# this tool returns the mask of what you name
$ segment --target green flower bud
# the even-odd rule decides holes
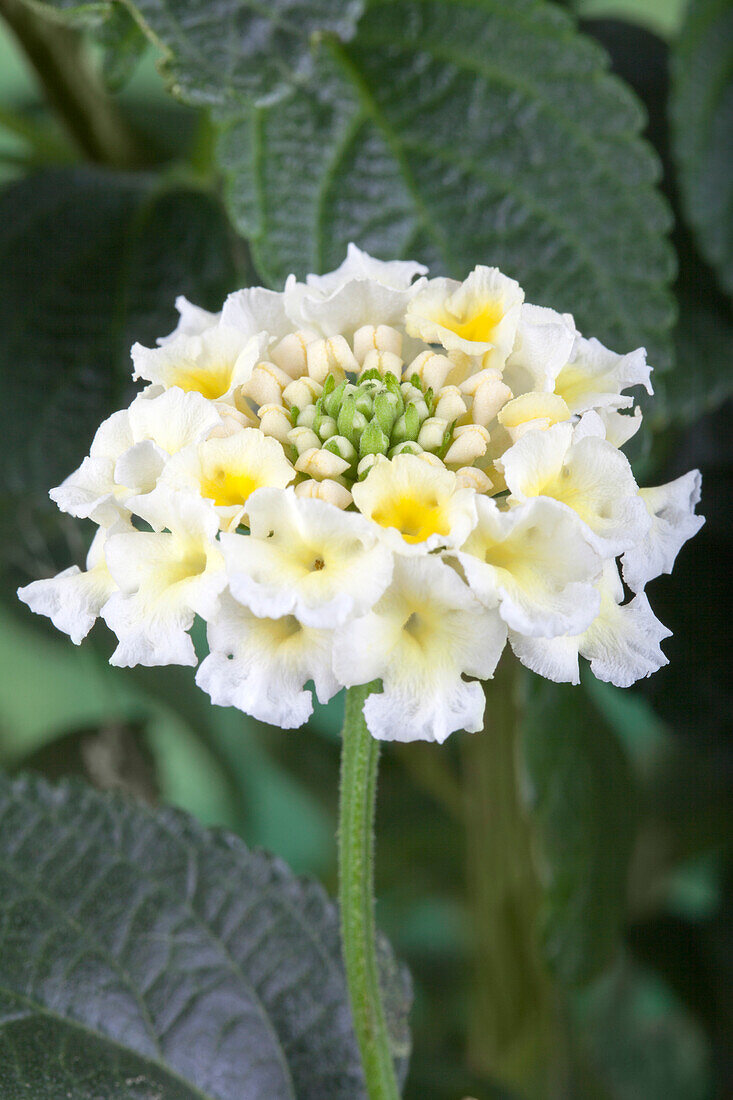
[[[362,457],[368,454],[386,454],[389,447],[389,438],[380,427],[376,420],[372,420],[364,429],[359,440],[359,455]]]
[[[425,449],[416,442],[408,440],[397,445],[389,451],[388,456],[391,459],[401,454],[421,455]]]
[[[343,400],[337,415],[337,421],[338,433],[344,436],[351,441],[353,434],[353,426],[354,418],[357,412],[355,399],[353,395],[348,395]]]
[[[332,416],[323,415],[317,429],[313,428],[324,442],[337,433],[338,429],[336,421]]]
[[[327,394],[326,387],[329,379],[333,379],[333,375],[328,375],[321,398],[323,402],[323,408],[327,415],[336,418],[340,409],[347,384],[346,379],[337,386],[332,387]]]
[[[357,459],[357,452],[355,448],[344,435],[335,435],[330,437],[324,446],[325,450],[337,455],[352,464]]]
[[[395,445],[408,440],[416,441],[420,428],[420,418],[414,405],[411,404],[407,406],[403,415],[399,417],[394,426],[392,433],[392,441]]]
[[[387,436],[390,435],[395,421],[401,410],[398,407],[397,399],[393,393],[388,391],[378,394],[374,400],[374,415],[380,426]]]
[[[373,413],[373,398],[367,388],[360,388],[355,397],[356,409],[370,419]]]

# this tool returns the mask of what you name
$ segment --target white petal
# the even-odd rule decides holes
[[[291,615],[276,620],[260,618],[226,594],[221,599],[218,615],[208,626],[210,654],[202,663],[196,677],[197,684],[210,695],[214,704],[235,707],[260,720],[286,728],[296,727],[305,723],[312,712],[311,694],[303,688],[308,680],[313,680],[319,700],[326,703],[340,688],[331,670],[332,633],[304,627]]]
[[[136,398],[128,409],[130,429],[135,443],[150,439],[164,451],[171,455],[188,445],[201,439],[213,428],[221,424],[221,417],[215,404],[196,391],[185,392],[176,385],[151,399]]]
[[[323,275],[309,274],[306,279],[307,286],[316,290],[325,296],[331,295],[353,279],[369,279],[395,290],[406,290],[413,284],[416,277],[426,275],[428,270],[424,265],[411,261],[383,261],[375,258],[360,249],[353,243],[348,244],[346,258],[338,268]]]
[[[260,287],[251,287],[231,293],[225,301],[221,317],[222,325],[231,326],[247,338],[265,331],[270,338],[278,339],[293,331],[294,327],[286,312],[284,294]]]
[[[701,491],[701,476],[699,470],[694,470],[671,482],[657,487],[641,489],[639,493],[651,517],[651,526],[645,538],[625,553],[622,559],[623,579],[634,592],[642,591],[647,582],[663,573],[671,573],[677,555],[683,544],[698,532],[704,523],[704,517],[695,514],[695,508],[700,499]]]
[[[126,502],[132,491],[114,481],[115,460],[111,458],[90,456],[84,459],[80,467],[49,493],[50,498],[56,503],[60,510],[79,518],[88,518],[105,527],[112,526],[127,514]]]
[[[371,608],[384,592],[392,577],[392,553],[379,539],[376,528],[361,517],[316,499],[305,499],[295,495],[292,490],[259,489],[248,500],[249,536],[223,535],[221,542],[228,570],[232,595],[259,616],[274,618],[293,613],[304,625],[323,628],[334,626]]]
[[[568,682],[576,685],[580,683],[578,652],[578,638],[569,636],[550,638],[529,637],[510,631],[509,640],[514,653],[523,665],[539,675],[556,683]]]
[[[355,483],[352,489],[353,499],[359,510],[380,528],[385,541],[396,553],[413,555],[424,554],[438,548],[461,546],[476,523],[475,491],[458,487],[455,474],[441,466],[434,466],[419,456],[404,454],[390,460],[379,455],[364,481]]]
[[[572,429],[568,424],[562,423],[543,431],[531,430],[505,452],[500,461],[509,490],[519,501],[541,495],[552,497],[572,508],[595,534],[594,543],[603,555],[615,555],[634,545],[648,531],[650,519],[638,496],[638,490],[627,458],[607,441],[593,436],[584,436],[574,443]]]
[[[102,608],[117,587],[107,569],[103,551],[108,532],[101,528],[95,536],[87,557],[87,571],[80,571],[77,566],[72,566],[52,578],[37,580],[18,590],[18,597],[34,612],[49,617],[56,628],[69,635],[74,644],[79,644],[90,631]]]
[[[216,519],[201,501],[187,498],[184,494],[168,494],[167,499],[157,491],[139,500],[150,505],[148,522],[164,523],[172,529],[163,533],[135,531],[111,536],[106,545],[105,554],[109,571],[119,587],[102,610],[102,616],[118,638],[119,644],[111,659],[112,665],[196,664],[195,650],[187,634],[197,613],[206,620],[216,611],[219,594],[226,583],[222,557],[214,536],[217,526]]]
[[[143,494],[152,491],[164,467],[167,456],[166,452],[150,439],[145,439],[132,447],[121,456],[114,465],[114,480],[120,486],[129,487],[131,495]]]
[[[555,392],[565,399],[571,411],[575,413],[598,407],[622,408],[634,403],[631,397],[622,395],[623,391],[637,385],[643,385],[651,395],[650,368],[646,361],[645,349],[641,348],[625,355],[620,355],[608,349],[596,339],[586,339],[577,334],[572,354],[555,379]]]
[[[159,485],[187,491],[203,498],[215,507],[223,530],[234,530],[242,520],[251,495],[259,488],[270,486],[283,488],[295,478],[296,472],[278,441],[253,428],[240,428],[225,436],[214,436],[183,449],[170,459],[162,473]]]
[[[179,321],[175,329],[169,335],[157,339],[156,343],[161,347],[181,335],[198,335],[210,327],[214,326],[219,322],[220,314],[210,312],[189,302],[185,296],[181,295],[176,298],[175,307],[179,314]]]
[[[399,291],[372,279],[360,277],[351,279],[325,298],[315,294],[304,293],[292,286],[285,290],[289,310],[299,323],[315,330],[325,338],[341,334],[349,340],[357,330],[377,318],[380,324],[391,325],[402,322],[407,307],[419,286]]]
[[[582,632],[598,614],[600,599],[593,582],[600,576],[601,559],[590,544],[588,529],[570,510],[550,499],[539,497],[502,512],[493,500],[479,496],[477,503],[479,522],[458,556],[470,586],[480,600],[490,607],[498,604],[501,615],[511,629],[525,635],[552,636]]]
[[[349,686],[381,678],[384,691],[370,696],[363,711],[371,734],[381,739],[442,741],[456,729],[479,730],[482,724],[484,697],[479,685],[464,683],[463,674],[489,678],[493,673],[506,640],[506,628],[496,613],[483,608],[452,569],[434,556],[413,559],[396,558],[393,583],[372,611],[337,631],[334,647],[334,670],[340,681]]]
[[[431,279],[409,304],[405,321],[408,334],[429,343],[439,343],[449,351],[461,352],[469,356],[491,354],[491,360],[482,362],[484,367],[503,367],[514,345],[524,293],[518,283],[504,275],[498,269],[478,265],[462,283],[443,278]]]
[[[670,631],[655,617],[644,594],[639,594],[624,606],[603,601],[601,614],[580,639],[579,652],[591,662],[591,670],[597,678],[611,683],[618,687],[627,687],[643,677],[647,677],[669,662],[660,648],[660,641],[672,635]]]
[[[571,354],[576,334],[572,317],[560,314],[549,308],[524,303],[521,308],[515,342],[503,373],[503,379],[516,396],[530,391],[553,392],[556,375],[567,362]]]
[[[133,377],[146,379],[167,389],[177,387],[186,392],[197,392],[211,400],[228,399],[236,388],[248,380],[266,342],[266,337],[257,335],[251,337],[231,326],[222,323],[195,336],[180,336],[161,347],[150,349],[138,344],[133,345],[132,354],[135,371]]]

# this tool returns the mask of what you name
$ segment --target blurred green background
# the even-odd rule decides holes
[[[586,685],[583,721],[594,733],[603,728],[622,751],[621,798],[634,803],[623,915],[623,945],[604,972],[587,982],[569,982],[567,1059],[574,1065],[570,1095],[598,1100],[709,1100],[730,1095],[731,952],[729,859],[733,757],[727,654],[731,616],[728,578],[732,538],[729,490],[733,436],[726,380],[710,399],[691,390],[699,416],[664,427],[637,466],[648,484],[670,479],[699,464],[703,471],[703,532],[683,551],[674,574],[651,585],[651,604],[675,635],[666,646],[671,666],[627,693],[596,683]],[[0,766],[6,769],[34,768],[51,777],[75,771],[102,787],[118,787],[184,807],[206,823],[224,825],[335,889],[335,826],[341,698],[317,710],[309,728],[291,733],[263,726],[240,714],[214,708],[193,687],[190,669],[116,671],[105,663],[111,647],[103,629],[79,649],[12,601],[13,586],[58,565],[59,550],[44,527],[27,529],[11,554],[7,546],[20,535],[6,520],[0,533],[6,544],[0,643]],[[417,1100],[504,1095],[464,1056],[473,969],[466,885],[466,821],[460,774],[465,735],[456,735],[447,746],[386,747],[378,808],[378,921],[412,971],[415,987],[413,1066],[407,1096]],[[650,116],[649,134],[667,167],[665,188],[673,204],[677,199],[667,160],[667,53],[684,17],[684,0],[587,0],[573,5],[587,31],[607,46],[616,69],[644,99]],[[80,156],[44,102],[40,88],[11,34],[0,22],[0,185],[22,177],[39,164],[72,165]],[[208,122],[167,96],[148,47],[116,98],[156,160],[189,181],[204,178],[210,167]],[[694,270],[694,295],[706,295],[712,278],[679,224],[674,239],[684,267]],[[620,838],[602,830],[579,850],[579,859],[606,858]],[[528,705],[553,724],[553,706],[530,695]],[[247,269],[247,255],[233,246],[239,272]],[[720,294],[714,307],[731,316]],[[677,371],[693,370],[695,364],[680,362]]]

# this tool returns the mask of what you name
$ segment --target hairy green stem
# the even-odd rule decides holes
[[[552,985],[539,947],[537,929],[541,890],[533,849],[530,822],[522,800],[518,762],[521,716],[518,663],[511,655],[505,655],[493,680],[485,684],[486,706],[484,730],[472,736],[464,736],[462,745],[467,835],[467,881],[474,926],[474,956],[472,970],[472,998],[469,1037],[469,1059],[477,1070],[517,1091],[524,1099],[545,1100],[556,1093],[559,1043],[556,1031],[558,1016]]]
[[[379,744],[368,732],[363,715],[364,701],[375,685],[367,685],[347,690],[343,732],[339,819],[339,895],[343,954],[354,1026],[361,1055],[369,1100],[396,1100],[399,1096],[380,989],[377,959],[374,905],[374,826]]]
[[[138,167],[146,162],[146,153],[87,61],[82,35],[58,21],[45,16],[22,0],[0,0],[0,13],[20,43],[42,86],[49,103],[61,120],[78,149],[94,162],[120,168]]]

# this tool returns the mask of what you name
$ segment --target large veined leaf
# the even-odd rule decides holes
[[[134,6],[149,33],[163,50],[171,91],[190,103],[212,107],[223,134],[218,155],[229,176],[229,205],[238,228],[251,240],[260,274],[275,286],[288,274],[323,270],[341,263],[350,239],[383,258],[407,256],[424,260],[435,270],[461,277],[477,262],[496,264],[521,281],[531,300],[574,312],[581,325],[623,351],[645,343],[656,366],[666,366],[673,310],[667,287],[674,264],[665,234],[670,214],[654,187],[660,168],[651,149],[639,137],[644,111],[625,86],[607,73],[608,59],[598,46],[576,32],[569,15],[542,0],[368,0],[356,27],[360,4],[337,6],[328,0],[293,0],[260,6],[245,0],[171,0],[140,0]]]
[[[121,0],[135,15],[145,31],[165,53],[163,69],[174,93],[197,105],[227,107],[246,97],[273,102],[313,73],[311,42],[324,34],[333,34],[345,41],[352,37],[365,0],[192,0],[140,0],[133,5],[129,0]],[[49,6],[74,17],[111,9],[114,0],[44,0]]]
[[[696,231],[701,249],[706,258],[716,269],[723,287],[733,294],[733,8],[728,0],[691,0],[686,18],[673,50],[671,102],[674,146],[680,172],[680,182],[689,218]]]
[[[5,388],[0,420],[3,442],[0,458],[0,523],[4,529],[0,558],[13,565],[16,584],[83,557],[85,536],[53,553],[50,544],[62,529],[79,539],[78,521],[59,527],[59,513],[46,497],[49,490],[80,464],[100,421],[124,404],[132,393],[130,348],[135,339],[148,344],[175,326],[175,297],[181,293],[213,309],[237,282],[229,227],[219,204],[204,194],[178,186],[164,188],[153,176],[77,168],[42,173],[7,186],[0,194],[0,363]]]
[[[101,794],[74,782],[53,787],[34,777],[0,783],[0,1098],[106,1100],[354,1100],[365,1095],[340,959],[337,910],[317,884],[296,878],[280,860],[246,848],[237,837],[205,829],[180,811],[156,811]],[[404,978],[384,946],[389,1002],[403,1043],[408,996]]]
[[[275,106],[253,107],[244,118],[232,121],[222,140],[221,158],[229,170],[230,204],[237,222],[253,243],[258,268],[275,284],[288,273],[326,269],[340,262],[350,238],[381,256],[418,256],[435,270],[461,277],[476,261],[497,264],[522,282],[531,300],[576,312],[579,323],[622,350],[645,342],[658,366],[666,361],[666,331],[673,317],[666,285],[674,265],[665,236],[670,214],[653,185],[659,173],[656,157],[638,137],[644,113],[629,91],[607,72],[606,56],[594,43],[576,33],[569,18],[552,5],[527,0],[504,5],[485,0],[372,0],[351,43],[323,39],[316,58],[318,81]]]
[[[542,920],[544,949],[548,962],[561,981],[571,984],[586,982],[605,967],[616,952],[625,908],[627,875],[636,814],[635,795],[628,764],[619,742],[585,692],[568,685],[556,685],[533,676],[528,686],[522,750],[528,797],[536,827],[540,868],[544,890]]]

